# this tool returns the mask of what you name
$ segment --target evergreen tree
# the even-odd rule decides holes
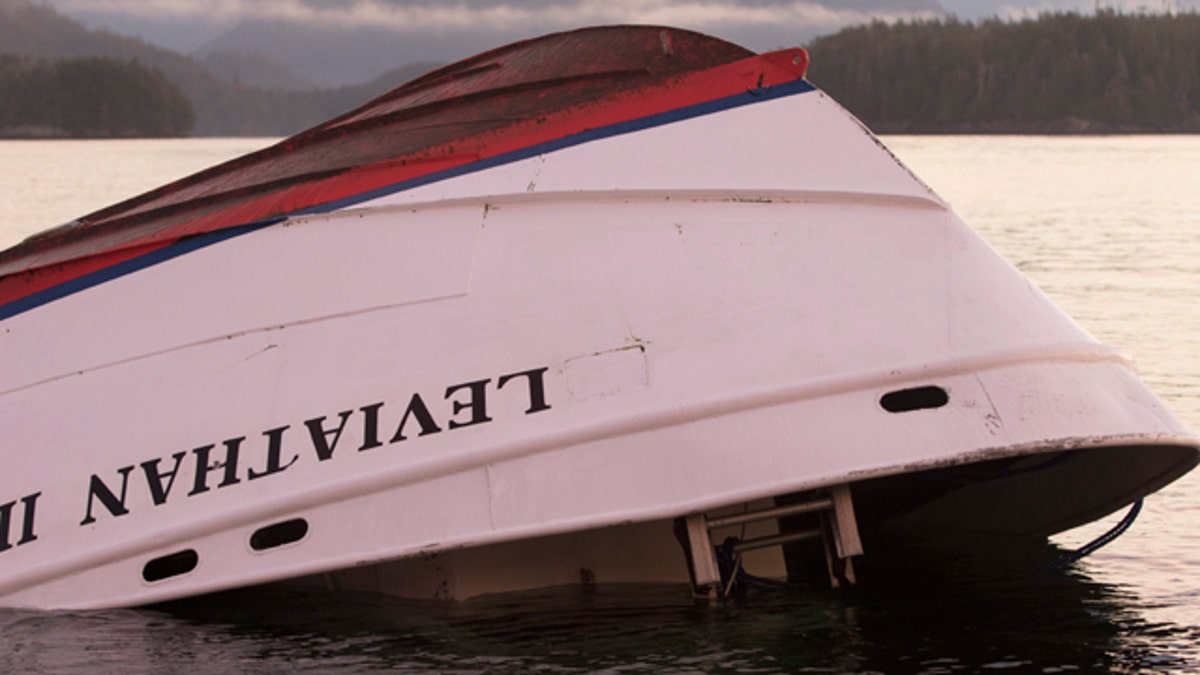
[[[909,132],[1200,131],[1200,14],[1154,15],[1126,15],[1103,9],[1093,17],[1070,13],[1044,15],[1035,20],[1008,22],[992,19],[975,25],[955,20],[859,26],[815,40],[808,46],[812,56],[811,79],[879,132]]]
[[[0,133],[31,133],[80,137],[154,137],[187,135],[193,124],[192,107],[185,97],[159,72],[145,68],[135,62],[123,62],[102,58],[70,59],[55,61],[0,54]]]

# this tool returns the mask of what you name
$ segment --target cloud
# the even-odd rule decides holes
[[[252,0],[57,0],[56,7],[65,12],[135,16],[142,20],[185,21],[228,24],[247,19],[288,22],[331,27],[389,29],[399,33],[456,32],[464,30],[502,32],[557,29],[572,26],[621,23],[664,24],[704,30],[719,26],[753,28],[800,24],[817,28],[832,28],[875,19],[887,20],[935,17],[932,11],[875,11],[835,9],[810,1],[747,2],[735,0],[571,0],[564,2],[529,1],[459,2],[420,2],[409,0],[347,0],[320,3],[302,0],[274,0],[267,2]]]
[[[255,3],[238,0],[56,0],[53,4],[58,10],[67,14],[84,13],[101,15],[110,14],[133,16],[148,19],[159,19],[164,20],[201,18],[207,21],[235,20],[244,15],[244,8]]]
[[[1128,14],[1147,13],[1165,13],[1195,11],[1200,8],[1200,2],[1195,0],[1027,0],[1011,4],[1004,4],[995,10],[995,15],[1002,19],[1011,20],[1032,19],[1043,13],[1068,12],[1089,13],[1098,9],[1115,11]]]

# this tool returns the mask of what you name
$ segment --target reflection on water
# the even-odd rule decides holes
[[[890,137],[885,139],[898,156],[954,207],[958,215],[1100,341],[1125,351],[1137,361],[1142,377],[1192,429],[1200,428],[1200,192],[1195,188],[1200,172],[1200,136],[1048,137]]]
[[[150,610],[63,614],[10,611],[0,614],[0,630],[8,647],[0,658],[0,668],[84,672],[119,667],[127,671],[199,670],[204,672],[357,671],[376,669],[404,672],[967,672],[1013,669],[1036,672],[1171,670],[1200,668],[1200,633],[1196,628],[1146,623],[1138,598],[1119,586],[1099,583],[1080,573],[1050,572],[1044,564],[1057,551],[1046,546],[1019,554],[987,549],[950,556],[923,551],[903,552],[860,569],[864,584],[848,593],[810,586],[787,592],[758,592],[715,604],[694,601],[686,588],[666,585],[559,589],[495,596],[458,604],[420,603],[373,596],[266,588],[178,603]],[[87,649],[63,649],[63,643],[88,644]]]
[[[1194,188],[1200,172],[1200,136],[1030,137],[892,137],[885,140],[971,226],[1097,339],[1133,357],[1141,378],[1190,429],[1200,432],[1200,191]],[[1200,471],[1196,471],[1149,498],[1137,524],[1122,538],[1082,563],[1097,580],[1125,585],[1143,599],[1142,614],[1148,621],[1200,626],[1200,532],[1194,525],[1200,510]],[[1106,530],[1117,517],[1055,538],[1066,546],[1077,546]]]
[[[271,144],[273,139],[248,138],[210,139],[174,139],[70,140],[38,141],[0,140],[0,184],[4,189],[4,198],[0,200],[0,251],[35,233],[63,224],[170,182]]]

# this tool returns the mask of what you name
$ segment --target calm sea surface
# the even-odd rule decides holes
[[[523,594],[455,605],[424,605],[375,597],[256,593],[167,609],[53,613],[0,609],[0,672],[311,672],[385,670],[403,672],[1042,672],[1200,672],[1200,478],[1198,471],[1148,499],[1136,526],[1119,540],[1062,573],[968,555],[932,560],[890,560],[877,574],[887,582],[841,594],[825,590],[757,595],[718,606],[697,606],[680,588],[607,588]],[[1101,341],[1118,347],[1137,360],[1143,378],[1192,429],[1200,430],[1200,137],[890,137],[884,141],[968,222]],[[0,247],[270,142],[260,139],[0,142]],[[1107,530],[1118,516],[1058,537],[1047,546],[1073,548]]]

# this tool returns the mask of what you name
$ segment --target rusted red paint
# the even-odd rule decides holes
[[[650,27],[606,27],[567,32],[507,46],[434,71],[345,114],[263,150],[201,172],[84,217],[75,226],[50,230],[0,254],[0,306],[161,248],[185,238],[280,217],[451,168],[602,127],[802,78],[809,62],[804,51],[796,49],[759,56],[727,42],[682,30]]]

